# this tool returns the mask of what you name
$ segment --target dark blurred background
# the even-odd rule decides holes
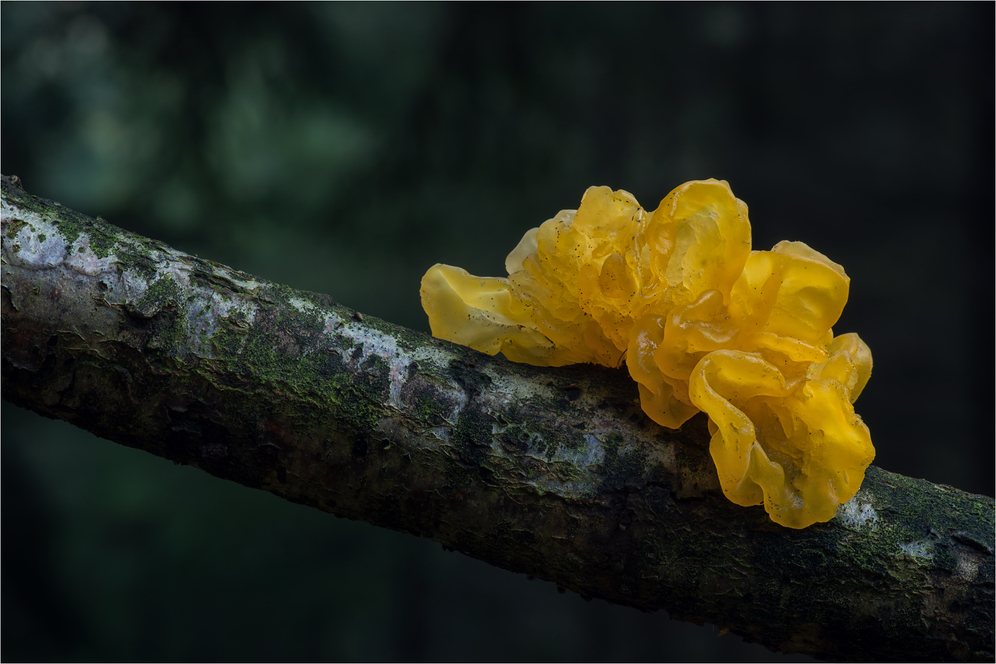
[[[427,5],[423,4],[3,4],[2,13],[2,173],[21,176],[27,190],[185,250],[294,287],[328,293],[349,307],[428,332],[418,297],[419,277],[436,261],[495,276],[523,232],[577,202],[588,185],[605,184],[630,191],[649,209],[686,179],[721,177],[750,207],[756,249],[787,239],[804,241],[845,266],[852,279],[850,302],[836,331],[858,331],[874,351],[875,374],[856,407],[872,431],[881,468],[992,496],[994,492],[993,420],[994,126],[994,4]],[[730,634],[579,597],[442,549],[431,542],[332,517],[100,439],[5,404],[2,422],[2,660],[766,660],[780,657]]]

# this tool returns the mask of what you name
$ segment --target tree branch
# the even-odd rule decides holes
[[[580,594],[646,610],[666,609],[672,617],[717,625],[770,648],[831,659],[993,660],[994,500],[869,467],[864,486],[832,522],[794,531],[773,524],[761,508],[739,508],[723,498],[709,454],[705,420],[699,415],[678,431],[663,429],[642,416],[635,385],[624,372],[588,366],[549,370],[509,363],[348,310],[325,295],[295,290],[178,251],[23,192],[15,178],[2,178],[2,371],[4,399],[44,415],[63,419],[102,437],[342,516],[425,537],[500,567],[550,580]]]

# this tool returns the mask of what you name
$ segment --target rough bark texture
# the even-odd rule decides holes
[[[100,436],[342,516],[422,536],[500,567],[553,581],[580,594],[646,610],[666,609],[675,618],[718,625],[769,648],[840,660],[994,660],[994,499],[870,468],[862,490],[828,523],[793,531],[773,524],[761,508],[740,508],[723,498],[707,451],[708,435],[702,415],[673,432],[643,417],[634,384],[624,372],[586,366],[549,370],[512,364],[353,312],[321,294],[296,291],[184,253],[25,193],[14,178],[2,178],[2,371],[4,399],[50,417],[63,419]]]

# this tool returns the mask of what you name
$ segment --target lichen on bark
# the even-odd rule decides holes
[[[632,381],[619,371],[589,366],[549,369],[515,365],[356,313],[324,295],[290,289],[184,253],[28,194],[7,177],[3,179],[2,349],[4,399],[108,438],[331,513],[422,536],[495,565],[549,580],[579,593],[646,610],[666,609],[674,618],[713,623],[774,649],[832,659],[992,660],[993,656],[993,499],[870,468],[862,490],[829,522],[794,532],[771,523],[761,508],[741,508],[724,499],[707,451],[708,433],[701,416],[674,432],[644,418]]]

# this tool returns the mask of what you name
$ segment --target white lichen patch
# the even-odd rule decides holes
[[[429,430],[429,432],[436,439],[444,443],[448,443],[450,439],[450,431],[449,427],[435,427]]]
[[[502,374],[488,367],[483,372],[492,380],[493,405],[498,409],[509,403],[526,401],[537,396],[547,398],[552,398],[551,389],[545,386],[539,386],[530,381],[519,380]]]
[[[248,292],[256,292],[263,284],[260,282],[250,279],[246,280],[235,276],[235,271],[221,264],[213,264],[214,272],[216,276],[225,280],[241,288]]]
[[[113,252],[102,258],[93,251],[89,234],[81,233],[70,243],[54,224],[41,215],[31,210],[13,207],[3,199],[1,214],[5,223],[15,219],[26,223],[15,234],[4,243],[6,258],[10,264],[36,270],[53,268],[62,265],[78,273],[92,277],[116,272],[116,267],[119,261]]]
[[[977,561],[968,555],[962,550],[956,548],[955,553],[957,563],[955,571],[955,575],[970,582],[975,580],[979,570]]]
[[[561,445],[555,453],[552,460],[556,462],[566,462],[577,468],[587,468],[601,464],[604,460],[605,452],[603,443],[591,434],[585,434],[582,438],[585,443],[574,450]]]
[[[103,258],[97,256],[92,249],[89,235],[81,233],[73,242],[65,260],[65,266],[79,273],[87,276],[94,277],[116,272],[119,261],[115,253],[111,253]]]
[[[932,561],[934,556],[934,543],[929,540],[916,540],[918,541],[902,542],[899,545],[902,552],[914,558],[922,560],[926,562]]]
[[[12,208],[4,198],[0,212],[5,225],[14,219],[26,222],[12,237],[4,240],[4,258],[9,264],[35,270],[51,268],[64,263],[67,251],[65,239],[58,233],[56,226],[32,211]]]
[[[360,355],[354,359],[351,353],[343,353],[343,359],[350,365],[360,366],[372,356],[377,356],[388,365],[389,391],[388,405],[401,411],[403,405],[400,398],[401,389],[412,359],[408,354],[401,351],[394,337],[356,324],[347,324],[339,331],[340,335],[353,341],[355,345],[360,351]]]
[[[316,308],[314,304],[307,300],[299,298],[289,298],[287,302],[301,313],[308,313]]]
[[[233,318],[236,314],[240,326],[250,326],[254,321],[258,309],[253,301],[224,295],[212,290],[203,289],[198,296],[191,299],[186,311],[186,320],[191,349],[199,356],[207,358],[215,358],[211,341],[220,329],[220,325],[224,320]]]
[[[839,506],[836,513],[836,519],[843,526],[854,531],[860,531],[867,530],[871,533],[877,529],[878,521],[878,516],[867,493],[860,490],[852,499]]]
[[[236,313],[240,315],[240,318],[244,318],[246,324],[251,326],[255,321],[257,311],[257,307],[254,301],[246,299],[227,298],[217,294],[214,310],[217,316],[224,318],[230,318]]]
[[[329,335],[336,334],[353,342],[353,350],[340,351],[343,361],[349,366],[355,368],[362,365],[373,356],[380,358],[388,367],[389,393],[387,405],[402,411],[401,391],[407,379],[409,370],[413,363],[423,362],[433,365],[443,364],[448,360],[442,352],[434,348],[420,348],[412,352],[402,348],[395,337],[371,328],[353,319],[343,319],[330,313],[326,315],[325,332]],[[464,403],[460,403],[450,417],[455,421]],[[453,384],[454,394],[463,393]],[[359,349],[359,354],[354,357],[355,349]]]
[[[523,475],[519,481],[541,493],[547,493],[570,499],[579,499],[595,490],[591,479],[578,479],[598,477],[591,469],[604,462],[606,451],[602,439],[592,431],[582,432],[568,445],[547,438],[540,432],[530,431],[524,435],[522,427],[516,427],[515,435],[524,447],[513,454],[504,448],[501,437],[511,428],[496,421],[491,428],[492,440],[488,454],[519,467],[523,460],[531,459],[530,465],[539,472],[528,473],[528,480]],[[482,372],[492,380],[486,393],[477,398],[487,403],[488,410],[497,413],[507,412],[508,404],[529,402],[538,399],[552,400],[557,396],[555,387],[531,381],[516,380],[486,366]]]

